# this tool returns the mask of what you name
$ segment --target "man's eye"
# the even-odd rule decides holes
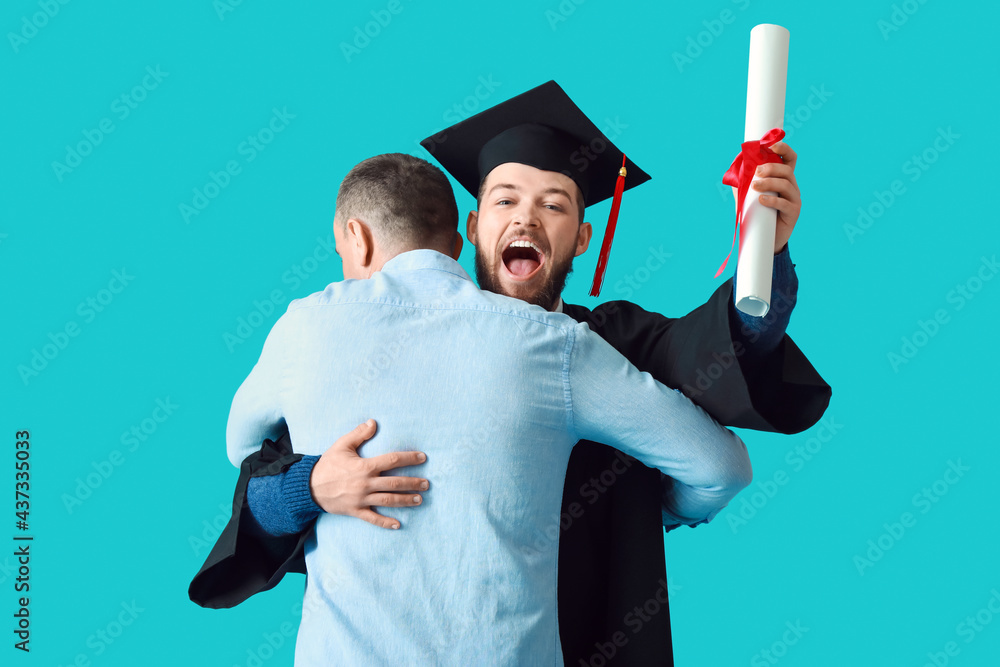
[[[563,211],[563,207],[557,204],[547,204],[546,203],[545,208],[552,210],[561,212]]]
[[[509,199],[502,199],[497,201],[497,205],[504,205],[514,203]]]

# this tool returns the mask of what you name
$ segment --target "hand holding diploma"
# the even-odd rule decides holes
[[[739,154],[726,174],[724,182],[738,188],[737,203],[737,226],[739,241],[739,261],[737,269],[737,291],[734,297],[737,309],[760,318],[768,311],[771,293],[772,256],[784,247],[797,219],[801,203],[794,177],[795,153],[781,141],[788,53],[789,32],[779,25],[757,25],[751,32],[746,114],[745,139]],[[729,257],[716,274],[722,274]]]
[[[780,141],[769,148],[783,159],[781,164],[776,163],[766,164],[758,167],[755,179],[751,187],[758,192],[772,192],[777,194],[759,194],[759,204],[777,210],[774,254],[780,252],[788,242],[801,211],[801,198],[794,171],[798,156],[787,143]]]

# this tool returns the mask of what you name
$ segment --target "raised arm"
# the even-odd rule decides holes
[[[772,312],[763,318],[745,318],[733,305],[733,279],[722,284],[705,304],[679,319],[648,312],[628,301],[615,301],[600,305],[592,312],[583,307],[567,305],[564,311],[579,321],[587,323],[635,365],[668,386],[679,389],[719,421],[728,426],[795,434],[815,424],[825,411],[831,396],[830,388],[784,331],[797,297],[797,281],[786,246],[798,219],[802,202],[794,174],[797,157],[787,144],[780,142],[771,148],[782,157],[784,163],[762,165],[755,188],[777,192],[779,196],[761,196],[761,203],[778,210],[772,290]]]

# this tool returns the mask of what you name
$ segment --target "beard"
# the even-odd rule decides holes
[[[484,254],[477,248],[475,255],[475,271],[477,281],[481,289],[525,301],[531,304],[540,306],[549,311],[553,310],[564,288],[567,277],[572,271],[572,255],[560,261],[554,258],[550,261],[551,269],[544,283],[532,286],[524,285],[518,285],[512,289],[505,289],[499,278],[499,264],[492,272],[488,265]]]

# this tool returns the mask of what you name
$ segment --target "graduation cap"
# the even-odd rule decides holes
[[[595,297],[599,294],[616,225],[622,191],[648,181],[651,177],[632,163],[579,108],[555,81],[550,81],[467,119],[420,142],[472,196],[477,197],[482,182],[496,166],[510,162],[525,164],[542,170],[562,173],[572,179],[581,189],[586,207],[614,197],[612,208],[590,294]]]

